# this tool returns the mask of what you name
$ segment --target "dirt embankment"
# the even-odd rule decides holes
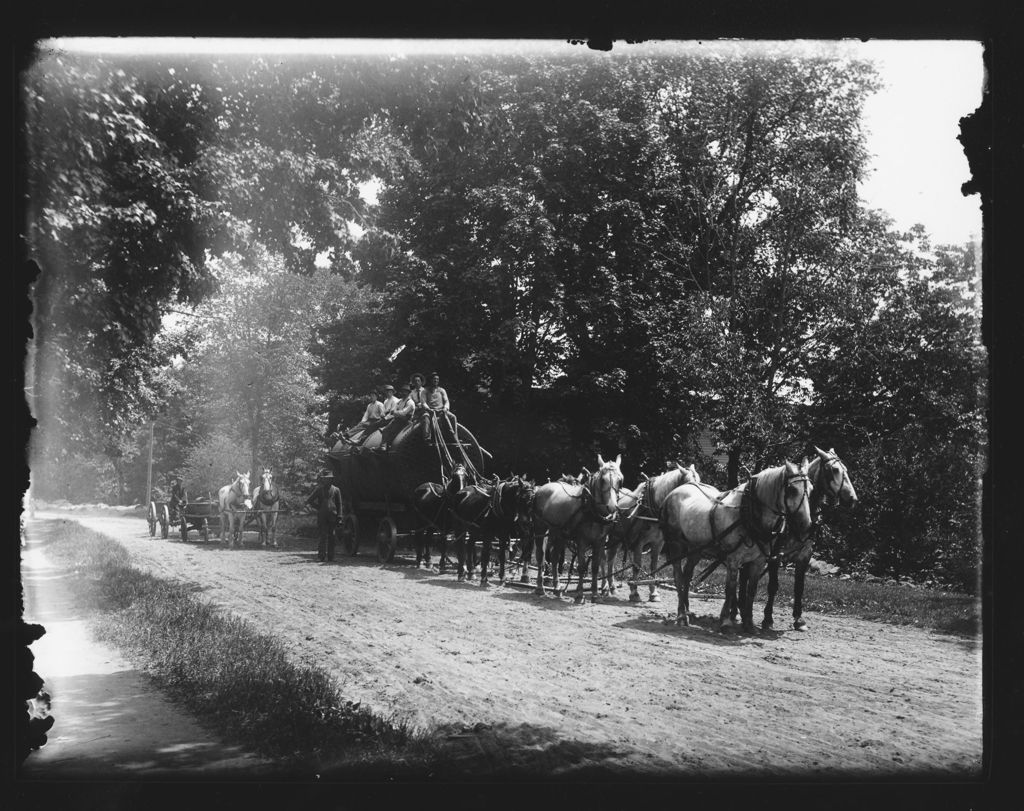
[[[487,589],[398,562],[384,567],[370,559],[341,557],[336,564],[318,564],[310,542],[287,538],[284,548],[264,550],[249,532],[243,549],[229,549],[217,543],[152,539],[140,518],[76,515],[72,518],[125,544],[138,568],[197,585],[197,593],[281,639],[298,662],[319,666],[334,675],[348,698],[426,729],[446,724],[477,729],[469,745],[493,756],[496,767],[513,762],[519,753],[558,747],[561,761],[650,775],[869,778],[933,776],[968,780],[980,774],[982,747],[981,642],[850,618],[806,613],[811,629],[726,637],[716,631],[719,601],[691,597],[698,624],[683,629],[663,622],[675,607],[675,592],[663,592],[663,603],[629,604],[624,591],[597,604],[581,605],[510,586]],[[782,626],[788,607],[776,606],[776,621]]]

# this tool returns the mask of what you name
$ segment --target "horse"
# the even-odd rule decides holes
[[[521,527],[520,538],[521,557],[519,562],[522,568],[519,582],[525,584],[529,583],[528,566],[534,552],[534,539],[530,526],[533,518],[527,514],[525,524]],[[578,475],[564,473],[556,480],[548,479],[549,484],[553,481],[580,486],[591,473],[584,467]],[[551,552],[547,556],[548,565],[557,566],[559,575],[564,571],[565,557],[565,547],[561,546],[557,560],[551,560]]]
[[[587,552],[592,550],[592,601],[596,599],[599,568],[604,549],[604,541],[618,514],[618,497],[622,484],[621,455],[613,461],[606,461],[598,454],[598,470],[587,478],[586,484],[575,485],[559,481],[547,483],[536,489],[532,504],[532,534],[538,572],[535,593],[544,596],[543,566],[551,547],[550,561],[554,564],[564,553],[565,545],[570,539],[575,542],[577,555],[580,561],[576,602],[583,603],[584,562]],[[560,597],[559,568],[552,565],[554,594]]]
[[[471,484],[457,492],[452,500],[451,509],[457,527],[456,544],[460,581],[472,577],[477,539],[482,541],[480,586],[489,586],[489,562],[494,541],[498,542],[499,583],[505,583],[506,560],[513,534],[521,524],[524,511],[528,514],[529,500],[532,496],[533,486],[517,474],[509,479],[483,485]]]
[[[237,472],[233,482],[220,488],[218,492],[219,511],[221,526],[221,542],[225,542],[225,531],[229,536],[228,544],[230,548],[237,540],[241,545],[241,535],[244,518],[237,518],[238,523],[236,527],[236,512],[240,507],[246,511],[252,509],[252,501],[249,487],[250,481],[250,476],[248,471],[244,474]]]
[[[665,553],[673,565],[675,585],[678,592],[677,625],[689,625],[688,593],[693,570],[701,558],[723,563],[727,566],[726,597],[720,616],[720,628],[723,633],[732,631],[731,609],[735,602],[739,568],[761,556],[769,558],[778,553],[778,544],[790,532],[805,534],[812,525],[810,506],[812,484],[808,474],[809,464],[806,457],[799,467],[787,460],[784,465],[763,470],[739,487],[725,492],[701,483],[683,484],[668,494],[661,508],[659,522],[665,541]],[[750,602],[743,601],[740,605],[745,627],[752,623]]]
[[[778,573],[780,564],[793,563],[795,571],[793,594],[793,629],[800,631],[807,631],[807,623],[802,617],[802,601],[806,576],[812,555],[814,538],[820,526],[819,521],[824,506],[840,505],[852,509],[857,504],[857,496],[847,470],[833,448],[826,452],[814,445],[816,455],[809,465],[808,473],[813,489],[810,499],[812,526],[802,535],[790,531],[787,542],[778,554],[765,560],[752,561],[740,570],[738,598],[751,602],[750,615],[759,580],[766,569],[769,575],[767,598],[761,627],[765,630],[773,629],[773,606],[778,587]],[[734,605],[731,615],[734,621],[738,606]]]
[[[653,575],[662,550],[664,539],[658,523],[661,507],[667,495],[682,484],[701,482],[700,477],[692,463],[687,469],[677,462],[674,468],[654,477],[646,478],[634,491],[622,490],[618,504],[619,518],[609,532],[606,548],[607,567],[604,580],[609,594],[615,594],[615,584],[612,575],[612,564],[621,545],[625,560],[632,553],[633,582],[629,584],[629,602],[640,602],[640,596],[635,582],[641,573],[644,549],[649,546],[652,578],[649,588],[649,602],[660,602],[660,596]]]
[[[458,463],[453,467],[451,474],[444,483],[426,482],[419,485],[413,492],[411,500],[412,507],[419,515],[425,525],[416,530],[414,541],[416,549],[416,565],[424,564],[428,569],[430,565],[430,543],[435,530],[441,535],[441,551],[439,571],[444,571],[447,563],[446,548],[447,536],[454,524],[450,507],[457,493],[466,487],[471,477],[464,464]]]
[[[264,468],[260,476],[261,483],[253,490],[252,499],[259,524],[259,535],[261,544],[265,546],[270,545],[274,547],[278,546],[276,539],[276,524],[279,510],[280,494],[273,481],[273,476],[271,468]]]

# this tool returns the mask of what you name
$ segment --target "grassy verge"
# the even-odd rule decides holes
[[[909,625],[957,636],[977,636],[981,630],[981,599],[970,595],[882,582],[864,582],[852,579],[845,580],[809,573],[806,578],[803,601],[804,611],[843,615],[897,625]],[[779,590],[776,596],[773,612],[776,628],[788,627],[792,621],[793,573],[787,569],[779,572]],[[698,586],[691,586],[693,593],[708,596],[724,597],[724,573],[720,567]],[[758,596],[755,602],[755,622],[759,623],[767,593],[767,574],[759,581]],[[658,576],[671,581],[671,568],[665,568]],[[704,569],[701,565],[694,576],[694,585]]]
[[[56,524],[46,547],[46,556],[59,566],[77,572],[74,587],[81,602],[96,611],[94,627],[101,638],[121,649],[132,662],[149,673],[156,683],[225,739],[283,763],[329,765],[335,774],[350,773],[364,779],[402,772],[405,777],[430,774],[444,767],[447,758],[441,747],[427,736],[412,734],[403,724],[376,715],[345,699],[327,672],[290,663],[282,646],[273,638],[256,631],[248,622],[221,611],[196,598],[188,587],[151,576],[132,567],[126,550],[114,541],[76,525]]]

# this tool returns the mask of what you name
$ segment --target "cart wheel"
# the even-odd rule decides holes
[[[203,519],[200,529],[200,535],[204,543],[209,541],[209,527],[207,519]]]
[[[163,505],[159,515],[159,521],[161,529],[161,536],[163,539],[167,539],[169,535],[169,525],[170,523],[169,510],[167,505]]]
[[[352,513],[346,513],[342,519],[340,529],[340,534],[343,546],[347,553],[354,556],[358,554],[359,540],[359,525],[358,518]]]
[[[394,556],[397,543],[397,529],[394,521],[389,517],[385,517],[380,521],[377,531],[378,558],[381,563],[390,563]]]
[[[151,501],[149,507],[147,518],[149,529],[149,533],[151,537],[155,537],[157,521],[157,508],[155,502]]]

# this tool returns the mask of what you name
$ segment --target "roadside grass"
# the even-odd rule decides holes
[[[881,582],[866,582],[854,579],[842,580],[809,572],[806,577],[803,601],[804,613],[808,611],[849,616],[896,625],[909,625],[957,636],[973,637],[981,634],[981,598],[966,594]],[[776,628],[791,627],[794,572],[784,569],[779,572],[779,589],[774,602],[773,615]],[[691,583],[691,592],[703,596],[724,597],[725,574],[720,566],[702,584],[696,585],[704,566],[698,566]],[[768,578],[766,573],[759,582],[754,608],[755,625],[760,624],[767,595]],[[672,581],[671,567],[667,567],[658,574],[661,579]]]
[[[345,699],[335,681],[322,669],[291,664],[280,642],[254,629],[251,624],[194,597],[189,586],[163,580],[131,567],[128,552],[117,542],[72,523],[61,523],[49,536],[46,555],[57,565],[76,572],[75,587],[80,599],[99,612],[95,626],[99,638],[121,649],[130,660],[150,674],[157,685],[188,708],[225,739],[282,762],[330,764],[335,774],[407,776],[436,771],[447,761],[443,743],[409,729],[404,723],[381,717]]]

